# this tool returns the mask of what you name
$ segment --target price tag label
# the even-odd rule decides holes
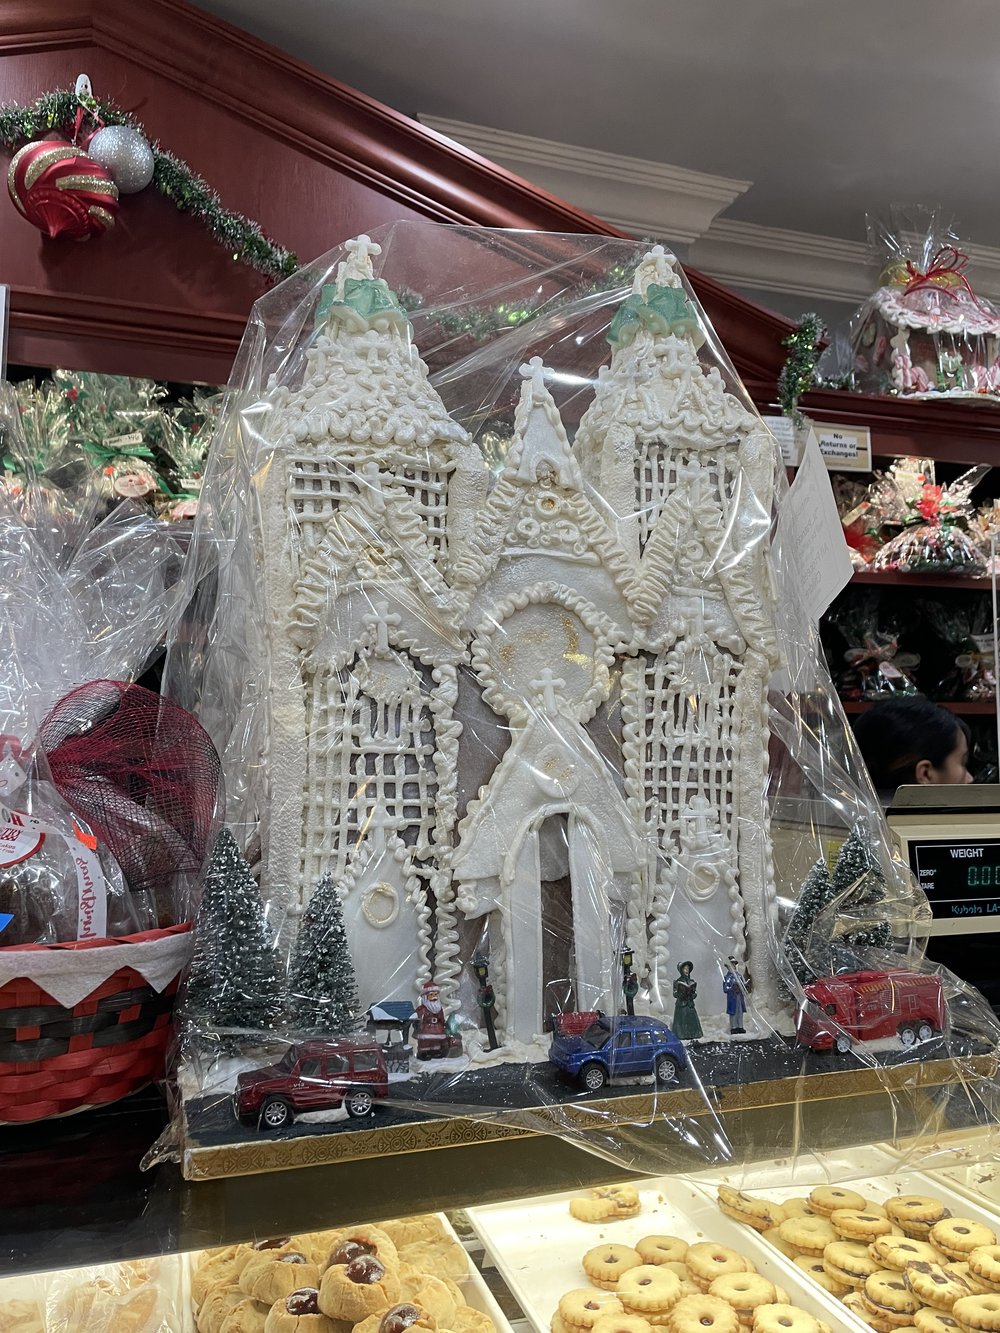
[[[872,467],[870,430],[866,427],[853,427],[819,423],[815,423],[814,427],[820,451],[829,470],[842,471],[870,472]]]

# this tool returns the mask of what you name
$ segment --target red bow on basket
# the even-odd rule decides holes
[[[955,295],[949,289],[959,287],[965,290],[976,306],[985,313],[989,313],[988,309],[977,297],[964,273],[969,261],[968,255],[951,245],[939,247],[925,272],[921,270],[911,261],[907,259],[905,267],[908,280],[904,289],[904,294],[927,288],[945,292],[950,295]]]

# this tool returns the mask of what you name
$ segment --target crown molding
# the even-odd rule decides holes
[[[763,291],[805,296],[857,304],[872,292],[876,276],[867,244],[837,238],[720,218],[690,247],[689,261],[723,283]],[[1000,249],[974,245],[962,246],[969,258],[971,281],[978,294],[1000,298]]]
[[[459,121],[419,114],[421,124],[532,181],[553,194],[573,201],[577,206],[624,231],[687,245],[703,234],[719,214],[750,187],[752,182],[725,178],[657,162],[600,151]]]

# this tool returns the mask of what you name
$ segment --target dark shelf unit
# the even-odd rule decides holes
[[[858,584],[907,587],[915,589],[958,589],[988,592],[992,587],[992,578],[943,574],[912,574],[895,571],[856,571],[851,582]]]
[[[996,716],[996,705],[992,702],[954,700],[956,701],[935,700],[939,706],[957,715],[964,716]],[[845,713],[849,715],[857,715],[863,713],[872,707],[876,701],[872,700],[855,700],[853,701],[842,701]]]
[[[984,463],[1000,468],[1000,403],[912,400],[857,394],[841,390],[817,389],[804,396],[799,405],[807,416],[819,422],[869,428],[874,466],[880,469],[899,456],[918,456],[957,470]],[[895,571],[856,571],[850,585],[905,590],[905,594],[932,591],[991,594],[993,579],[949,574],[908,574]],[[941,706],[961,717],[988,719],[996,718],[995,702],[941,701]],[[856,717],[872,706],[872,701],[844,701],[846,714]],[[766,413],[779,410],[772,404],[758,404]]]

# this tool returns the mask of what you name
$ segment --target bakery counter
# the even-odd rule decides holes
[[[1000,1296],[1000,1206],[978,1188],[996,1146],[992,1131],[947,1133],[906,1143],[864,1145],[686,1173],[624,1179],[604,1163],[605,1181],[539,1192],[545,1178],[513,1182],[509,1198],[463,1208],[386,1217],[375,1208],[375,1221],[298,1229],[253,1230],[246,1218],[240,1242],[118,1262],[26,1273],[0,1280],[0,1329],[5,1333],[407,1333],[638,1333],[853,1332],[875,1327],[992,1327],[984,1322],[949,1324],[939,1316],[986,1316]]]
[[[105,1111],[24,1128],[6,1127],[0,1138],[0,1197],[3,1201],[0,1272],[13,1274],[147,1257],[434,1210],[447,1211],[510,1201],[541,1193],[594,1186],[613,1176],[630,1178],[721,1169],[730,1161],[760,1161],[786,1156],[796,1144],[831,1150],[923,1133],[933,1112],[935,1132],[974,1130],[973,1102],[961,1080],[907,1089],[863,1090],[862,1082],[830,1075],[827,1098],[797,1102],[791,1086],[780,1104],[771,1092],[765,1105],[711,1114],[659,1117],[629,1126],[606,1124],[569,1140],[542,1133],[492,1138],[495,1125],[468,1121],[469,1142],[441,1151],[422,1150],[417,1141],[408,1152],[331,1163],[299,1161],[299,1168],[187,1182],[172,1161],[141,1172],[139,1162],[166,1122],[164,1105],[151,1095],[138,1096]]]

